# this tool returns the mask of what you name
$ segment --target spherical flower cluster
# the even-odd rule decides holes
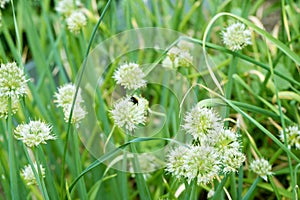
[[[86,26],[87,22],[85,15],[80,11],[74,11],[66,20],[67,26],[70,31],[75,34],[78,34],[83,27]]]
[[[169,152],[168,159],[166,170],[171,173],[178,178],[186,178],[189,184],[193,179],[197,180],[197,184],[207,184],[211,182],[218,174],[220,169],[219,160],[219,155],[217,151],[213,147],[205,146],[192,146],[186,147],[180,146]]]
[[[163,67],[172,68],[183,67],[187,67],[191,66],[193,62],[193,58],[189,51],[192,48],[190,44],[185,41],[180,41],[177,45],[177,46],[172,47],[167,53],[167,54],[166,58],[162,61],[162,65]]]
[[[237,22],[239,23],[235,23],[229,26],[223,31],[222,32],[223,43],[231,50],[234,51],[240,50],[246,46],[252,44],[251,41],[251,31],[247,29],[246,28],[244,24]]]
[[[25,77],[23,70],[17,66],[15,62],[11,62],[13,63],[1,64],[0,73],[0,96],[5,96],[13,98],[19,98],[19,97],[24,95],[27,93],[26,88],[26,82],[28,81]]]
[[[183,168],[185,161],[184,155],[185,155],[190,152],[188,148],[183,146],[178,146],[180,147],[175,148],[168,153],[167,158],[168,161],[166,165],[166,170],[171,173],[177,178],[184,177],[185,175],[185,171]]]
[[[191,146],[191,147],[188,152],[188,153],[183,156],[184,161],[183,168],[185,172],[184,174],[186,177],[189,184],[193,179],[197,178],[197,183],[198,185],[203,184],[207,184],[211,182],[218,174],[220,169],[219,160],[219,155],[217,151],[213,147],[207,146]]]
[[[204,136],[205,135],[215,131],[215,130],[218,131],[222,130],[222,122],[220,117],[211,109],[210,109],[196,105],[191,111],[187,113],[184,119],[183,129],[189,134],[191,134],[194,138],[196,140]]]
[[[87,22],[87,20],[81,9],[78,9],[79,6],[81,6],[81,4],[79,0],[62,0],[60,1],[59,1],[57,6],[56,6],[55,10],[62,15],[66,19],[66,23],[68,28],[70,31],[71,32],[75,34],[78,34],[83,27],[86,26]]]
[[[198,184],[207,184],[220,174],[225,174],[231,172],[237,172],[239,168],[246,159],[245,155],[241,151],[240,153],[241,146],[238,140],[239,138],[237,133],[232,130],[223,128],[222,121],[220,117],[211,109],[199,106],[199,104],[187,113],[184,119],[183,130],[189,135],[193,136],[193,140],[191,144],[187,144],[186,147],[179,147],[172,150],[167,157],[167,165],[166,170],[178,178],[186,178],[190,182],[195,179]]]
[[[222,152],[225,154],[222,154],[221,161],[224,174],[225,173],[233,172],[237,172],[239,168],[246,159],[245,155],[237,150],[233,148],[230,148]]]
[[[28,186],[29,185],[37,184],[36,178],[32,169],[30,165],[26,165],[22,170],[21,173],[21,175]],[[42,165],[39,166],[41,173],[41,177],[44,178],[45,176],[45,170]],[[38,173],[38,168],[36,163],[34,163],[34,167],[37,173]]]
[[[72,84],[67,84],[65,85],[60,87],[55,95],[55,99],[56,98],[54,102],[58,104],[56,105],[63,108],[64,116],[65,121],[68,122],[72,106],[72,105],[76,90],[76,86]],[[81,90],[79,89],[75,102],[71,121],[72,124],[78,124],[85,116],[87,114],[85,110],[81,105],[84,101],[81,96]]]
[[[5,4],[10,2],[8,1],[10,0],[0,0],[0,8],[4,9],[5,8]]]
[[[192,64],[193,60],[193,58],[189,52],[187,51],[182,51],[175,60],[174,62],[176,66],[187,67],[188,67]]]
[[[62,15],[66,17],[70,16],[73,11],[79,6],[81,5],[80,1],[76,0],[74,5],[74,0],[60,0],[58,3],[58,4],[55,8],[56,11]]]
[[[215,144],[216,148],[224,149],[229,148],[238,150],[240,147],[240,143],[238,141],[238,137],[237,133],[232,130],[228,129],[223,129],[218,135],[217,140]]]
[[[290,126],[285,129],[286,137],[289,148],[290,148],[295,145],[296,149],[300,149],[300,131],[298,126]],[[284,132],[282,129],[280,132],[280,137],[283,142],[284,142]]]
[[[57,138],[55,136],[51,134],[51,127],[47,124],[41,121],[31,121],[27,124],[19,124],[15,130],[15,135],[16,139],[20,140],[29,147],[37,146],[42,143],[45,144],[47,140],[53,140]]]
[[[271,171],[272,167],[269,163],[268,161],[263,158],[259,159],[258,159],[251,162],[250,166],[250,170],[251,170],[255,173],[262,177],[265,181],[267,181],[267,177],[268,175],[272,175],[273,173]]]
[[[8,116],[8,103],[9,97],[5,96],[0,96],[0,118],[7,118]],[[12,97],[14,98],[11,98],[11,108],[12,114],[15,114],[17,112],[18,108],[18,99],[16,97]]]
[[[144,80],[145,76],[145,75],[139,65],[135,63],[128,63],[121,65],[114,73],[113,78],[115,79],[116,83],[121,85],[122,86],[127,89],[131,89],[135,90],[145,86],[146,85],[146,81]]]
[[[218,138],[215,143],[213,147],[217,148],[221,156],[221,161],[222,165],[223,173],[233,172],[237,172],[238,169],[246,159],[245,155],[239,151],[241,147],[241,146],[238,140],[238,136],[237,133],[229,129],[223,129],[219,135],[218,133],[218,136],[215,135],[216,138]]]
[[[109,112],[111,112],[111,116],[117,126],[121,128],[122,127],[126,129],[127,130],[132,131],[137,128],[137,125],[142,124],[144,124],[146,120],[146,116],[148,109],[148,101],[145,99],[141,97],[133,97],[136,98],[138,102],[135,102],[131,101],[132,97],[126,96],[114,104],[114,108]]]

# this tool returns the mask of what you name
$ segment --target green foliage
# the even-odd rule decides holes
[[[11,100],[8,104],[8,118],[0,118],[0,199],[207,199],[208,192],[213,189],[215,193],[213,199],[296,199],[300,196],[297,184],[300,180],[299,172],[300,150],[292,146],[288,147],[286,127],[300,124],[300,36],[299,1],[266,1],[176,0],[101,0],[81,1],[82,5],[78,6],[86,16],[87,24],[76,35],[69,30],[66,18],[55,9],[61,0],[52,1],[48,0],[10,0],[0,11],[0,64],[14,61],[26,72],[28,94],[19,100],[19,111],[15,114],[11,113]],[[240,135],[241,151],[248,157],[237,173],[222,174],[209,185],[197,185],[195,180],[188,184],[184,178],[176,178],[164,170],[168,150],[191,139],[182,132],[182,125],[184,114],[198,103],[202,105],[212,107],[228,120],[224,122],[224,127],[233,127]],[[146,98],[150,104],[149,118],[145,126],[139,125],[138,130],[131,135],[113,123],[110,112],[116,100],[126,95],[134,93],[118,86],[113,78],[114,72],[120,64],[126,62],[135,62],[141,65],[143,70],[150,80],[147,86],[136,92]],[[79,86],[90,78],[96,84],[82,89],[88,92],[84,94],[92,99],[86,107],[93,107],[96,121],[90,125],[100,129],[86,128],[90,133],[86,138],[75,124],[71,124],[71,116],[67,123],[62,109],[57,108],[54,95],[58,87],[70,82],[77,85],[76,93],[80,93]],[[31,149],[12,136],[18,124],[25,123],[36,119],[40,119],[50,124],[57,139]],[[238,51],[231,51],[223,44],[222,31],[233,22],[242,22],[252,31],[251,38],[252,44]],[[195,50],[191,53],[196,60],[193,67],[178,67],[174,70],[161,67],[162,62],[168,55],[168,51],[182,40],[191,44]],[[267,182],[248,169],[251,161],[263,157],[272,164],[272,176],[268,176]],[[28,186],[19,173],[27,163],[33,166],[34,161],[44,166],[46,173],[45,178],[41,178],[41,169],[32,171],[37,179],[37,184]],[[144,28],[155,27],[166,31],[165,40],[150,48],[127,50],[128,46],[138,43],[151,46],[156,35]],[[144,171],[142,158],[135,155],[149,152],[160,154],[157,158],[148,163],[147,168],[153,164],[159,166],[154,170]],[[91,65],[100,70],[102,77],[95,77],[92,70],[89,77],[84,76]],[[130,40],[122,38],[122,34],[133,29],[138,29]],[[129,169],[140,172],[135,174],[131,173]],[[279,136],[283,129],[283,141]],[[141,38],[148,33],[147,40]],[[73,104],[71,114],[76,109]],[[97,48],[100,43],[104,49]],[[165,146],[169,147],[160,151]]]

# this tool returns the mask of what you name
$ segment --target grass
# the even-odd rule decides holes
[[[7,104],[8,118],[1,118],[0,127],[0,199],[207,199],[208,193],[213,186],[216,194],[211,199],[298,199],[300,151],[293,146],[289,149],[286,128],[300,123],[300,91],[299,16],[300,1],[279,1],[161,0],[81,1],[81,8],[87,18],[87,23],[76,35],[69,30],[65,18],[54,9],[59,1],[12,0],[1,9],[0,46],[0,64],[15,61],[24,71],[29,82],[27,84],[28,95],[20,99],[18,112],[13,115],[11,101]],[[185,113],[198,104],[213,107],[225,120],[224,126],[233,128],[239,132],[243,152],[246,156],[246,160],[236,173],[222,174],[209,185],[198,185],[193,180],[189,185],[184,178],[178,179],[165,171],[167,152],[177,144],[183,145],[187,137],[181,129]],[[114,71],[125,62],[137,62],[146,74],[147,86],[135,92],[148,100],[151,111],[145,125],[139,125],[135,133],[129,133],[117,126],[112,119],[110,111],[118,98],[133,93],[117,85],[113,77]],[[70,82],[76,84],[76,96],[81,92],[87,114],[78,127],[71,123],[75,101],[74,99],[68,122],[66,123],[62,109],[57,108],[54,95],[59,87]],[[18,124],[40,119],[52,125],[52,133],[58,138],[30,149],[12,135]],[[230,24],[238,21],[244,23],[252,32],[251,37],[252,44],[238,51],[231,51],[222,42],[221,32]],[[175,70],[160,67],[170,48],[185,40],[192,47],[193,67],[180,67]],[[272,175],[265,181],[249,169],[250,162],[262,156],[272,164]],[[33,166],[34,161],[43,165],[46,172],[45,177],[41,179],[41,169],[33,170],[38,184],[29,186],[19,174],[26,164]],[[285,131],[283,142],[279,136],[280,130]]]

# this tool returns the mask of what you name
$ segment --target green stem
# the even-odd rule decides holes
[[[18,184],[18,177],[17,175],[19,171],[17,168],[17,166],[15,156],[15,151],[13,139],[12,124],[12,104],[11,97],[8,97],[8,116],[7,123],[8,141],[8,147],[9,159],[10,173],[10,177],[11,195],[13,200],[15,200],[20,199],[19,195]]]
[[[248,191],[245,195],[242,200],[248,200],[254,192],[255,189],[257,185],[261,179],[262,178],[258,177],[251,186]]]
[[[81,173],[82,169],[81,165],[80,152],[79,147],[78,136],[76,132],[74,130],[73,139],[73,143],[72,141],[74,151],[75,161],[76,164],[75,165],[76,176],[77,176]],[[81,179],[79,182],[79,195],[82,200],[88,199],[87,195],[87,191],[86,191],[84,179]]]
[[[135,176],[136,180],[138,189],[140,195],[140,199],[145,200],[150,200],[151,198],[150,192],[147,186],[146,182],[142,173],[139,172],[141,172],[140,165],[137,155],[136,156],[137,152],[136,147],[134,145],[136,144],[131,144],[133,145],[130,145],[132,153],[134,154],[133,163],[133,168],[135,173],[136,171]]]
[[[42,194],[44,198],[44,193],[42,185],[40,181],[38,173],[35,168],[34,165],[34,164],[30,156],[29,155],[28,150],[25,144],[23,144],[23,149],[25,153],[25,155],[30,165],[32,170],[37,182],[37,184],[39,188],[42,193]]]
[[[49,200],[48,192],[47,191],[44,181],[41,170],[40,165],[39,157],[37,149],[36,148],[33,150],[35,154],[35,158],[37,167],[37,173],[38,171],[36,178],[36,180],[39,180],[42,187],[42,192],[44,199]],[[34,167],[33,172],[35,169]]]
[[[242,165],[239,169],[238,178],[238,190],[237,199],[241,199],[242,198],[243,184],[243,174],[244,174],[243,170],[243,166]]]
[[[215,191],[215,193],[212,199],[212,200],[219,199],[220,196],[223,190],[223,186],[224,187],[227,180],[229,176],[227,175],[225,175],[222,180],[218,185]]]
[[[189,199],[193,200],[197,200],[197,184],[195,179],[191,184],[192,184],[191,193],[191,198]]]
[[[229,67],[228,76],[228,80],[226,89],[225,93],[225,97],[230,100],[231,99],[233,84],[234,79],[233,78],[233,74],[237,73],[236,72],[236,67],[238,59],[234,56],[233,57]],[[225,118],[229,117],[230,112],[230,108],[231,107],[227,106],[225,112]],[[227,129],[228,124],[228,121],[227,120],[224,124],[224,128],[225,126]]]
[[[121,191],[122,199],[127,199],[129,197],[128,193],[128,189],[127,172],[127,166],[128,162],[127,157],[127,152],[124,148],[123,154],[122,167],[122,171],[118,173],[120,173],[121,183],[121,189],[122,187]],[[126,131],[125,143],[127,143],[128,139],[128,134],[129,134],[127,130]]]
[[[114,125],[111,130],[111,131],[108,136],[103,148],[103,153],[107,152],[106,151],[106,149],[108,142],[109,142],[111,137],[112,137],[114,130],[116,126]]]
[[[237,192],[236,183],[235,176],[235,172],[232,172],[230,176],[230,184],[231,182],[230,186],[230,190],[232,199],[237,199]]]

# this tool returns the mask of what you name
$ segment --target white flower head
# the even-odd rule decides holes
[[[73,11],[76,10],[77,7],[81,5],[80,1],[76,0],[74,5],[74,0],[60,0],[55,8],[56,11],[65,17],[66,17],[70,16]]]
[[[243,24],[238,22],[226,27],[224,31],[222,31],[223,42],[230,50],[235,51],[240,50],[246,46],[252,44],[251,41],[251,31],[245,28],[247,27]]]
[[[182,50],[177,47],[172,47],[168,52],[167,54],[171,61],[174,62],[175,62],[175,60],[182,51]]]
[[[293,145],[294,147],[295,145],[296,149],[300,149],[300,131],[298,126],[290,126],[285,129],[287,142],[290,149]],[[282,129],[280,132],[280,138],[284,143],[284,132]]]
[[[183,166],[185,162],[184,157],[188,152],[189,154],[189,150],[188,148],[183,146],[178,146],[180,147],[175,148],[168,153],[167,158],[166,171],[170,172],[171,173],[177,178],[179,178],[185,176],[185,171],[183,167]]]
[[[127,130],[132,131],[137,128],[137,125],[141,124],[145,124],[147,111],[148,111],[148,104],[149,104],[147,100],[141,97],[133,97],[125,96],[127,97],[123,98],[114,104],[113,109],[109,112],[111,112],[111,116],[117,126],[121,128],[121,127],[126,129]]]
[[[9,0],[0,0],[0,8],[4,9],[5,8],[5,4],[9,3],[11,1]]]
[[[36,178],[32,169],[30,165],[29,164],[27,165],[23,168],[21,172],[21,175],[28,186],[29,185],[37,184]],[[40,165],[40,169],[42,178],[46,177],[45,176],[45,170],[42,165]],[[38,168],[36,163],[33,164],[36,171],[38,174]]]
[[[188,153],[184,155],[183,156],[184,163],[183,166],[184,172],[184,176],[188,179],[188,183],[192,182],[191,181],[191,180],[196,179],[198,185],[203,184],[205,185],[211,182],[218,175],[220,168],[220,163],[219,159],[220,159],[219,155],[215,148],[207,146],[191,146]]]
[[[56,93],[55,94],[55,98],[56,98],[54,102],[57,103],[58,107],[64,107],[67,105],[68,105],[72,104],[75,94],[76,90],[76,86],[74,84],[68,83],[58,88],[58,92]],[[80,87],[76,98],[76,103],[81,104],[79,103],[83,103],[83,100],[81,96],[81,90]]]
[[[22,141],[25,144],[29,147],[37,146],[42,143],[42,144],[46,144],[47,139],[48,140],[55,140],[56,138],[55,136],[51,134],[51,126],[41,121],[31,121],[27,124],[19,124],[15,130],[15,138]]]
[[[181,41],[176,45],[178,46],[173,46],[167,53],[167,54],[165,58],[162,62],[162,65],[163,67],[172,68],[174,69],[178,67],[188,67],[192,65],[193,59],[192,55],[189,52],[190,48],[191,50],[192,48],[191,44],[185,41]]]
[[[231,148],[230,149],[226,149],[223,153],[221,161],[222,163],[223,169],[223,173],[233,172],[237,172],[239,168],[246,159],[246,156],[242,153],[235,149]]]
[[[221,130],[219,133],[216,145],[216,148],[221,149],[219,150],[223,151],[230,148],[238,151],[240,147],[240,143],[238,141],[238,134],[232,130],[228,129],[223,129],[225,130]]]
[[[189,134],[193,136],[195,140],[199,139],[203,136],[212,132],[222,130],[222,125],[221,118],[211,109],[203,107],[196,105],[191,111],[187,113],[184,119],[183,129]]]
[[[115,79],[116,83],[126,88],[127,89],[131,89],[135,90],[140,88],[146,86],[145,74],[143,72],[139,65],[135,63],[126,63],[122,65],[114,72],[113,78]]]
[[[76,124],[77,126],[79,122],[85,117],[87,113],[83,107],[80,104],[76,103],[75,102],[74,107],[71,120],[71,124]],[[70,104],[63,107],[64,117],[65,122],[67,122],[68,123],[71,110],[72,106],[72,104]]]
[[[175,60],[175,63],[179,66],[184,67],[188,67],[192,65],[193,59],[192,55],[187,51],[184,51],[180,52],[180,53]]]
[[[73,11],[70,16],[68,16],[66,20],[67,26],[71,33],[78,34],[83,27],[86,26],[87,22],[87,20],[84,14],[80,11]]]
[[[56,98],[54,102],[58,104],[56,105],[63,108],[64,116],[65,121],[68,122],[72,105],[76,90],[76,86],[73,84],[68,83],[58,88],[58,92],[56,93],[55,94],[55,98]],[[81,95],[81,89],[79,88],[76,98],[72,115],[71,123],[73,124],[77,124],[84,118],[87,113],[82,105],[84,102]]]
[[[9,98],[6,96],[0,96],[0,118],[7,118],[8,116],[8,102]],[[18,99],[16,97],[12,97],[11,100],[11,104],[12,114],[15,114],[17,112],[18,108]]]
[[[251,170],[255,173],[262,177],[265,181],[267,181],[267,177],[268,175],[272,175],[273,173],[271,171],[272,167],[269,163],[268,161],[263,158],[255,160],[250,164],[250,170]]]
[[[25,95],[27,93],[26,88],[26,84],[28,80],[25,77],[23,70],[17,66],[15,62],[11,62],[13,63],[1,64],[0,73],[0,96],[5,96],[13,98],[15,97],[18,98],[21,96]]]

